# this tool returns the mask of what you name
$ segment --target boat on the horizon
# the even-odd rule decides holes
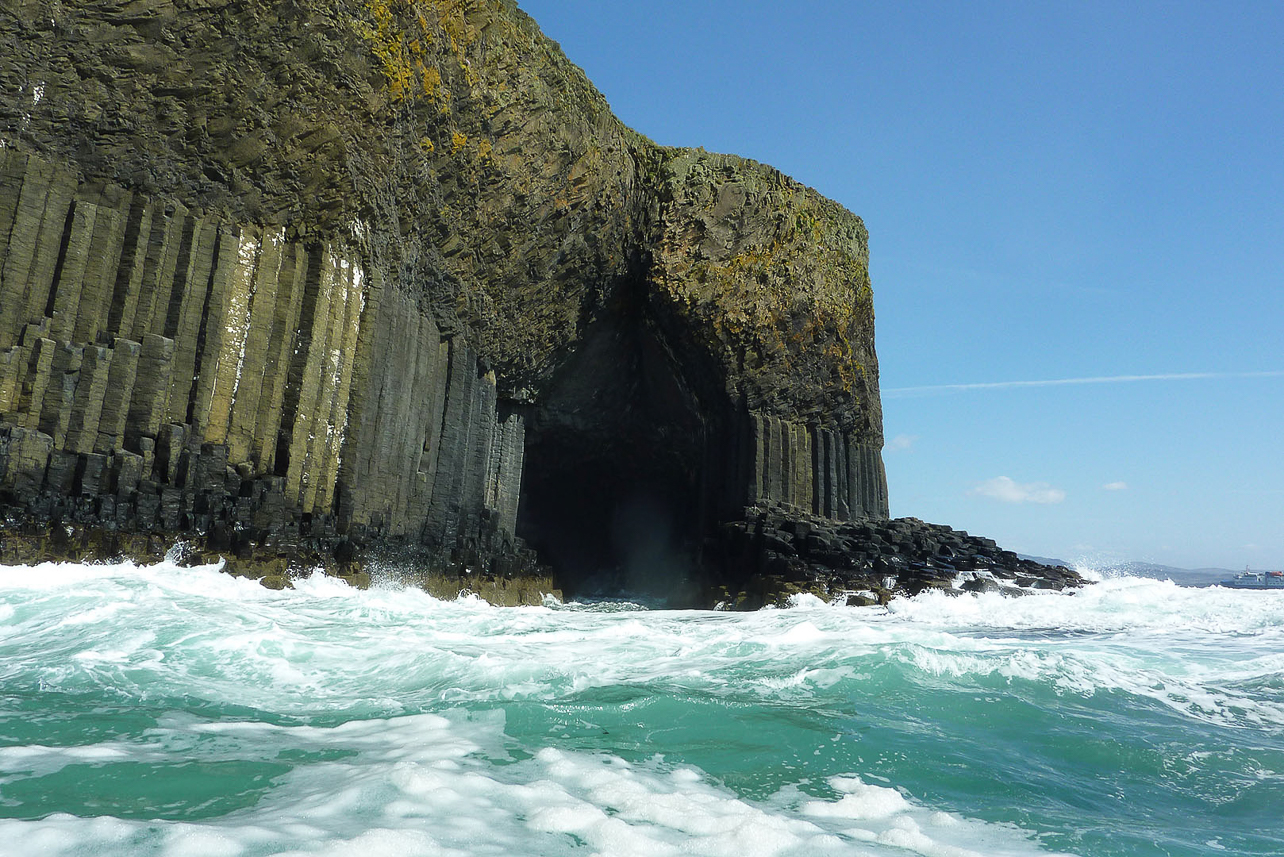
[[[1246,567],[1245,571],[1230,579],[1221,581],[1218,585],[1229,588],[1244,589],[1277,589],[1284,590],[1284,571],[1253,572]]]

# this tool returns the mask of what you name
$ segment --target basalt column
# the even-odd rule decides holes
[[[880,451],[851,432],[802,423],[760,413],[750,413],[746,420],[747,463],[750,472],[746,505],[776,504],[811,514],[840,521],[888,518],[886,477]]]
[[[523,458],[523,417],[500,411],[494,375],[483,370],[464,336],[444,337],[405,285],[392,281],[358,244],[291,240],[285,228],[232,222],[166,200],[76,182],[71,171],[9,148],[0,153],[8,204],[0,212],[0,491],[11,520],[21,525],[66,524],[198,539],[217,552],[326,562],[350,539],[424,545],[446,564],[461,545],[497,557],[512,547]]]

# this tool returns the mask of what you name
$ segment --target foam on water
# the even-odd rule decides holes
[[[1072,592],[1021,597],[925,595],[883,608],[841,608],[800,597],[790,609],[744,614],[637,610],[621,604],[494,608],[471,597],[443,603],[417,590],[388,587],[359,592],[318,574],[281,593],[204,568],[124,565],[0,568],[0,840],[23,854],[259,855],[268,854],[920,854],[932,857],[1091,852],[1092,835],[1076,825],[1078,793],[1103,774],[1058,772],[1055,766],[1094,752],[1086,741],[1128,712],[1140,766],[1153,764],[1161,800],[1200,800],[1224,778],[1229,801],[1279,789],[1284,776],[1283,594],[1188,589],[1126,577]],[[992,803],[1027,762],[1049,769],[1028,794],[1031,804],[1050,788],[1066,791],[1041,810]],[[1196,849],[1169,853],[1213,853],[1228,837],[1195,823]],[[1192,730],[1164,756],[1148,755],[1152,737],[1174,728]],[[1081,721],[1046,747],[1038,735]],[[998,745],[1018,758],[994,758]]]
[[[891,612],[923,624],[944,627],[992,628],[1014,630],[1053,630],[1061,633],[1090,632],[1095,633],[1156,631],[1167,634],[1178,628],[1195,633],[1284,635],[1284,591],[1245,591],[1219,587],[1195,588],[1179,586],[1171,581],[1127,576],[1103,579],[1092,585],[1063,592],[1034,592],[1015,601],[993,592],[966,598],[952,598],[942,593],[930,593],[918,598],[894,601],[890,606]]]
[[[345,757],[298,767],[278,779],[254,807],[200,823],[82,818],[59,812],[37,821],[0,820],[0,840],[23,855],[171,855],[175,857],[262,854],[315,855],[563,854],[582,849],[621,857],[690,854],[735,857],[799,854],[882,854],[879,843],[932,857],[1035,854],[1030,838],[1014,828],[981,824],[921,808],[893,789],[865,784],[855,777],[834,777],[827,783],[833,799],[814,798],[791,786],[763,802],[746,801],[692,767],[667,764],[661,755],[639,765],[612,755],[545,748],[515,755],[512,741],[504,737],[502,711],[475,714],[459,712],[351,722],[328,728],[173,720],[126,745],[75,748],[2,758],[6,771],[50,772],[50,755],[63,762],[190,758],[275,760],[283,747]]]
[[[1255,723],[1284,726],[1284,708],[1242,699],[1233,688],[1278,676],[1284,667],[1284,594],[1185,589],[1163,582],[1135,579],[1109,580],[1072,593],[1042,593],[1015,600],[991,594],[958,598],[935,594],[893,602],[889,610],[831,608],[812,598],[792,610],[739,614],[557,610],[544,607],[496,609],[474,598],[442,603],[419,591],[390,588],[361,593],[321,574],[301,581],[293,591],[278,592],[204,568],[47,565],[6,575],[5,638],[40,645],[48,656],[31,663],[11,657],[0,678],[29,680],[51,688],[108,687],[145,697],[159,689],[285,713],[314,713],[319,705],[336,711],[413,710],[421,703],[458,703],[491,699],[549,699],[598,687],[675,681],[705,692],[780,698],[804,695],[851,674],[853,657],[890,658],[929,675],[974,676],[1047,683],[1061,692],[1087,695],[1113,689],[1155,698],[1200,717],[1248,718]],[[376,676],[389,697],[371,706],[371,679]]]

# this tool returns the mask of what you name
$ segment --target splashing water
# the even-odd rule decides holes
[[[1191,589],[1137,577],[1106,580],[1080,591],[1024,597],[926,595],[880,608],[839,608],[801,597],[792,609],[743,614],[643,610],[620,604],[493,608],[472,598],[443,603],[413,589],[360,590],[318,576],[278,593],[208,568],[184,569],[166,564],[0,568],[0,852],[27,855],[652,855],[1177,855],[1284,854],[1284,593]]]

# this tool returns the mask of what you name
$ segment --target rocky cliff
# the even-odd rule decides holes
[[[0,559],[161,552],[177,538],[281,584],[288,570],[317,564],[358,578],[375,558],[396,556],[447,589],[465,585],[502,601],[529,600],[553,586],[626,586],[687,592],[718,585],[734,590],[784,556],[763,543],[765,514],[838,523],[888,518],[866,230],[858,217],[769,167],[740,158],[659,147],[615,120],[602,96],[514,4],[505,0],[84,0],[0,0],[0,504],[5,514]],[[791,572],[814,581],[844,567],[886,576],[871,560],[834,552]],[[757,554],[745,560],[743,532],[756,520]]]

